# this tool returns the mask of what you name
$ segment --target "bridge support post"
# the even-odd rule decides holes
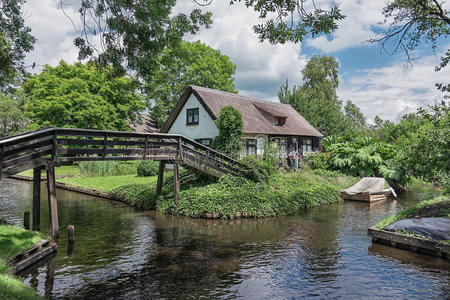
[[[158,173],[157,183],[156,192],[156,203],[159,196],[160,196],[162,191],[163,181],[165,166],[166,163],[164,161],[160,161]]]
[[[32,223],[33,221],[32,229],[35,230],[40,230],[40,205],[41,183],[41,172],[43,168],[42,166],[33,169],[33,190],[32,211],[32,216],[33,214]]]
[[[177,204],[178,204],[180,187],[179,170],[179,165],[178,163],[174,163],[173,165],[173,169],[174,187],[174,203]]]
[[[51,235],[54,240],[57,240],[59,235],[58,210],[57,212],[56,188],[55,183],[55,172],[54,165],[50,164],[47,167],[47,184],[48,194],[49,208],[50,224],[51,228],[50,229]]]

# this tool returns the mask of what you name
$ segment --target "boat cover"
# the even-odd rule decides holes
[[[384,194],[388,197],[391,193],[394,197],[398,197],[393,189],[392,189],[384,178],[376,177],[364,177],[357,183],[351,187],[341,191],[349,195],[364,194],[370,194],[368,195],[377,194]]]
[[[384,230],[391,231],[403,231],[411,233],[420,235],[430,239],[437,240],[450,240],[450,218],[434,217],[428,217],[426,218],[416,218],[404,219],[393,223],[385,227]]]

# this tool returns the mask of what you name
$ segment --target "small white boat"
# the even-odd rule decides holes
[[[373,202],[387,199],[387,197],[391,196],[397,197],[397,196],[393,188],[389,186],[387,182],[384,178],[374,177],[364,177],[357,183],[351,187],[341,191],[341,196],[346,200],[352,200],[369,202]]]

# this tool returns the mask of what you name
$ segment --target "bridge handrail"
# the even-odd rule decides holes
[[[190,158],[194,157],[200,168],[210,167],[235,173],[244,165],[240,162],[220,152],[203,145],[195,141],[178,134],[154,133],[142,133],[106,130],[67,128],[58,128],[54,127],[5,138],[0,140],[0,175],[4,167],[8,168],[15,164],[22,164],[29,163],[38,159],[57,160],[83,160],[77,155],[96,154],[97,156],[84,158],[84,160],[115,160],[140,159],[142,154],[144,160],[150,149],[158,149],[153,155],[159,155],[162,160],[182,159],[182,152],[192,150],[189,154]],[[76,139],[72,142],[70,137],[103,138],[103,141],[95,139],[90,140]],[[71,149],[68,145],[76,145],[81,142],[86,148]],[[121,154],[126,156],[107,156],[114,153]],[[120,138],[128,139],[120,142]],[[51,159],[47,156],[51,151]],[[127,140],[135,138],[139,140]]]

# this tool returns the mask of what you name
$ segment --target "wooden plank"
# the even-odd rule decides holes
[[[161,194],[163,185],[163,181],[165,166],[166,163],[163,161],[161,161],[159,165],[158,176],[157,180],[156,195],[156,201]]]
[[[103,159],[106,155],[107,145],[107,135],[105,132],[104,136],[103,145],[102,153]]]
[[[32,199],[33,224],[32,226],[33,230],[40,230],[40,205],[41,183],[41,172],[43,169],[42,165],[33,169],[33,201]]]
[[[47,136],[52,136],[52,134],[54,130],[54,128],[49,128],[51,129],[47,129],[39,131],[28,133],[7,138],[3,139],[0,141],[0,145],[10,146],[11,145],[16,145],[16,144],[25,142],[38,139]]]
[[[36,167],[46,165],[48,161],[47,159],[37,159],[39,160],[32,161],[29,163],[11,167],[4,170],[3,175],[4,176],[10,176],[15,174],[20,173],[27,170],[32,169]]]
[[[30,163],[36,159],[40,158],[44,156],[49,155],[52,153],[52,145],[51,145],[38,149],[39,152],[28,155],[14,159],[8,161],[4,163],[3,167],[5,168],[9,167],[23,164]]]
[[[48,163],[47,168],[47,180],[48,198],[49,206],[50,226],[51,226],[50,230],[53,240],[57,240],[59,235],[59,225],[58,218],[57,201],[56,197],[55,174],[54,166]]]
[[[18,153],[26,150],[38,148],[52,143],[52,135],[41,138],[37,138],[37,139],[25,142],[20,142],[20,141],[16,144],[14,144],[5,148],[5,156],[9,156],[9,155]]]
[[[174,202],[176,206],[178,204],[180,187],[179,169],[179,165],[180,164],[177,163],[173,164],[173,170],[174,188]]]
[[[11,267],[10,271],[12,274],[16,274],[30,266],[36,263],[40,260],[57,251],[57,245],[54,243],[50,243],[46,240],[36,246],[39,248],[34,252],[28,255],[24,255],[22,260],[21,260],[17,262],[12,266]]]
[[[4,157],[4,161],[8,161],[14,159],[26,156],[31,154],[36,153],[50,149],[54,148],[53,147],[51,140],[38,147],[37,147],[29,149],[19,152],[9,152],[9,155]]]
[[[86,161],[126,161],[139,160],[143,160],[143,156],[107,156],[104,158],[100,156],[88,157],[74,156],[76,157],[70,156],[72,157],[61,157],[59,158],[59,162],[65,162]],[[162,156],[147,157],[147,160],[163,161],[167,161],[174,160],[177,158],[174,156],[169,155],[165,156],[161,155]]]
[[[1,180],[2,176],[4,165],[3,165],[5,150],[5,145],[2,145],[0,151],[0,178]]]
[[[71,138],[59,138],[58,137],[57,142],[59,145],[77,145],[81,146],[88,145],[101,145],[103,144],[103,140],[91,140],[81,139],[75,138],[77,139]]]

